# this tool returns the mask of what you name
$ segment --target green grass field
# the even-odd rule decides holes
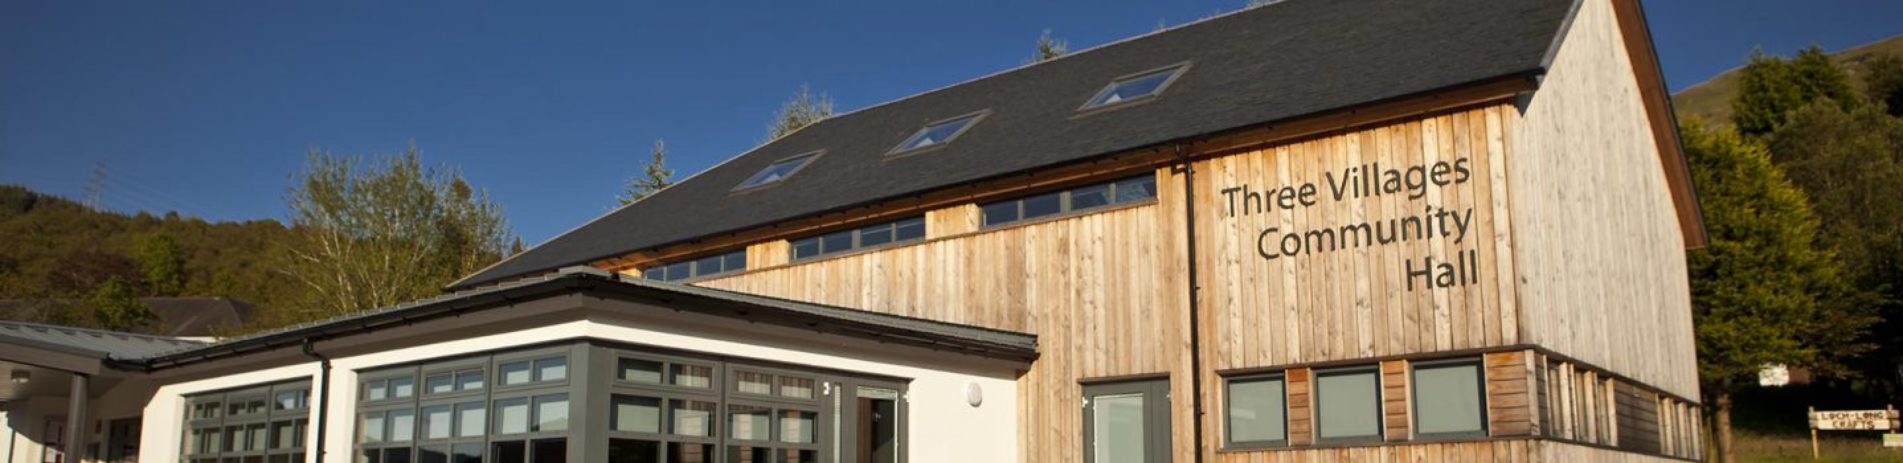
[[[1814,461],[1829,462],[1903,462],[1903,448],[1882,448],[1880,434],[1866,432],[1860,433],[1828,432],[1820,434],[1819,449],[1822,458]],[[1738,461],[1753,463],[1792,462],[1812,462],[1809,436],[1750,434],[1740,433],[1736,439]]]
[[[1720,74],[1704,82],[1688,87],[1673,95],[1674,109],[1680,119],[1696,116],[1715,124],[1728,124],[1731,113],[1730,100],[1737,90],[1739,76],[1736,68]],[[1881,54],[1903,56],[1903,36],[1899,36],[1832,53],[1833,57],[1851,73],[1855,84],[1861,87],[1860,65],[1862,61]],[[1743,65],[1750,55],[1745,50],[1738,58],[1739,67]]]

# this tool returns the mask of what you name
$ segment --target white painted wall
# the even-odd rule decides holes
[[[333,359],[330,395],[333,404],[327,426],[326,454],[330,463],[346,463],[352,455],[357,377],[356,371],[555,341],[594,339],[772,361],[910,379],[907,405],[908,461],[912,463],[957,463],[1017,461],[1018,457],[1016,384],[1014,368],[1000,362],[739,322],[721,318],[658,312],[645,315],[576,321]],[[183,443],[184,396],[294,379],[313,378],[319,368],[315,362],[160,386],[145,407],[141,462],[176,462]],[[984,394],[982,406],[968,406],[965,393],[968,384],[977,384]],[[314,395],[311,442],[315,442],[317,399]]]

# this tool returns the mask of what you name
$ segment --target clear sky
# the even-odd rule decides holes
[[[960,2],[846,1],[794,2],[521,2],[266,2],[212,1],[135,2],[0,0],[0,181],[80,199],[97,165],[106,167],[101,205],[117,211],[178,211],[211,219],[283,218],[288,180],[312,147],[340,154],[395,153],[414,140],[428,162],[456,166],[503,205],[516,231],[532,245],[608,211],[625,178],[637,172],[655,138],[667,139],[673,167],[684,177],[758,143],[771,112],[803,84],[832,95],[845,111],[954,83],[1020,65],[1046,27],[1079,49],[1238,8],[1247,0]],[[1738,64],[1755,46],[1780,55],[1813,43],[1833,50],[1903,33],[1903,1],[1724,1],[1648,0],[1648,10],[1674,91]]]

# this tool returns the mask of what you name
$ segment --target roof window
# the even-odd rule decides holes
[[[978,112],[930,124],[915,133],[890,151],[887,155],[900,155],[944,145],[963,134],[968,129],[985,116],[986,112]]]
[[[796,173],[819,156],[821,152],[815,151],[777,161],[758,172],[734,188],[735,191],[746,190],[761,187],[780,182]]]
[[[1143,72],[1114,80],[1084,104],[1079,110],[1085,111],[1114,106],[1153,98],[1163,91],[1189,66],[1185,63],[1161,69]]]

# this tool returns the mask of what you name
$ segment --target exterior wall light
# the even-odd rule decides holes
[[[983,392],[981,386],[974,382],[969,382],[965,389],[966,402],[972,407],[979,407],[983,402]]]

